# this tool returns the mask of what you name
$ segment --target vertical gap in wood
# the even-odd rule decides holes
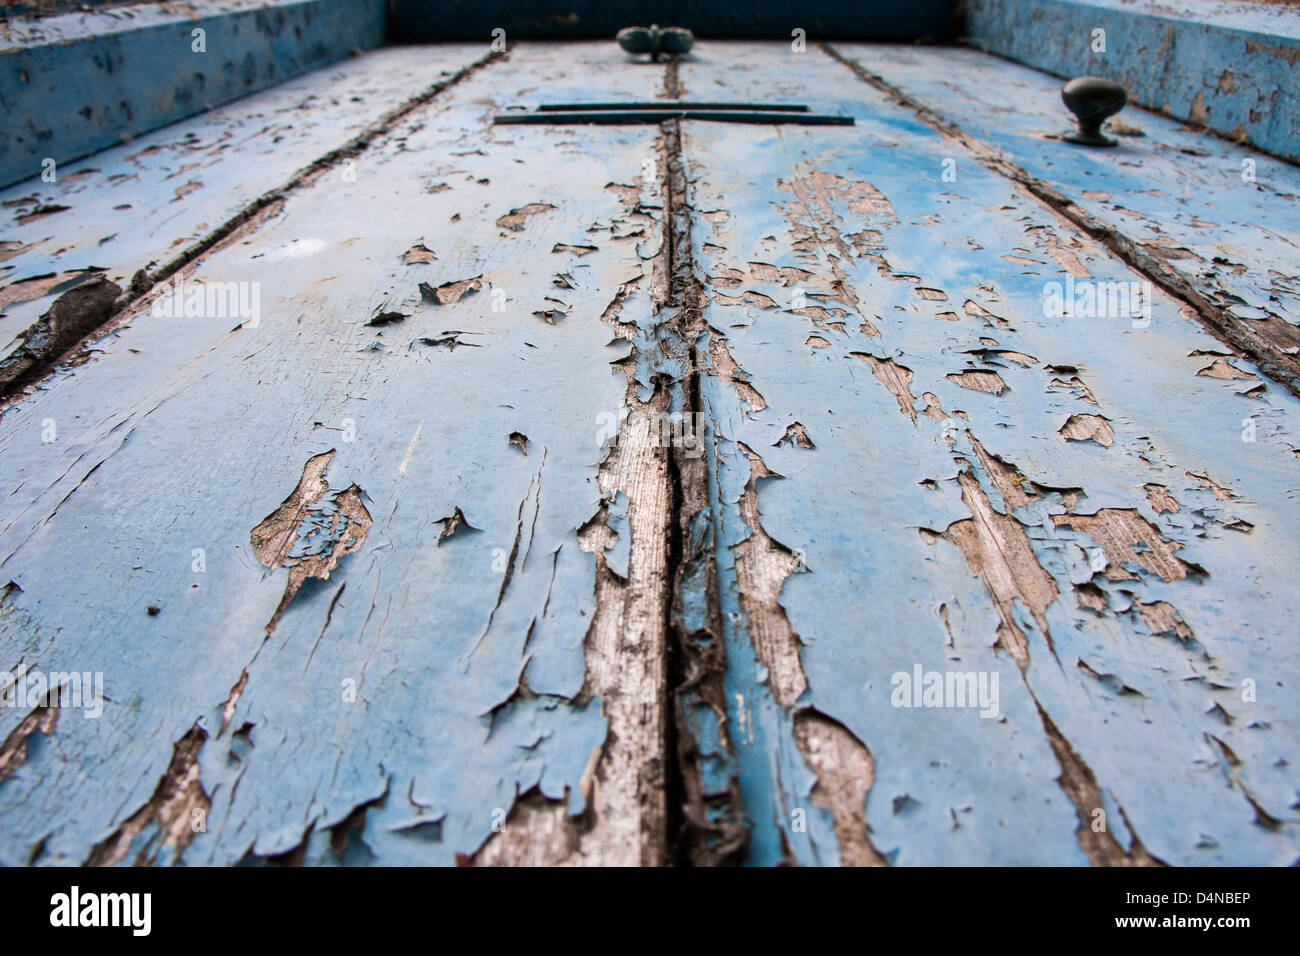
[[[748,837],[743,805],[734,773],[725,794],[706,793],[700,759],[713,759],[699,753],[692,719],[702,712],[718,721],[718,736],[728,749],[725,696],[725,651],[712,541],[693,541],[695,518],[710,505],[708,446],[702,449],[673,440],[667,450],[672,488],[669,572],[672,585],[668,615],[670,639],[666,706],[670,708],[667,762],[670,859],[682,866],[732,865],[742,860]],[[670,382],[684,422],[696,423],[703,411],[700,378],[702,371],[697,341],[706,328],[703,315],[704,289],[693,262],[692,242],[693,212],[689,205],[687,173],[682,154],[681,121],[675,118],[662,124],[664,204],[666,307],[673,312],[662,328],[662,341],[682,372]],[[683,94],[676,57],[666,67],[664,92],[667,98],[678,99]],[[688,633],[684,611],[687,602],[706,608],[706,624]],[[683,429],[700,434],[693,424]]]
[[[686,821],[683,809],[687,796],[679,749],[682,745],[675,704],[677,690],[685,681],[685,672],[677,635],[672,623],[676,580],[683,563],[683,541],[679,530],[683,505],[682,477],[675,456],[670,454],[668,460],[671,494],[667,518],[669,523],[668,543],[669,547],[663,614],[670,637],[665,646],[667,670],[665,685],[664,706],[667,717],[664,750],[666,813],[665,818],[667,859],[673,866],[690,866],[685,838]],[[663,201],[663,240],[666,245],[666,266],[670,305],[676,306],[677,295],[675,265],[675,222],[676,208],[672,179],[673,153],[680,160],[680,121],[672,120],[661,125]],[[679,63],[674,56],[665,65],[663,97],[673,100],[680,97]]]

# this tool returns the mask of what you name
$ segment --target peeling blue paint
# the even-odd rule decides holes
[[[0,565],[20,586],[0,624],[8,657],[54,669],[77,662],[106,674],[107,711],[99,721],[65,718],[0,787],[0,860],[21,864],[43,840],[42,863],[78,863],[149,799],[177,741],[197,719],[208,735],[199,755],[199,777],[212,803],[207,824],[184,852],[185,863],[233,863],[292,851],[368,803],[355,862],[450,863],[491,836],[495,814],[533,786],[581,813],[583,770],[607,732],[601,699],[575,700],[584,672],[582,639],[594,607],[594,560],[578,546],[577,531],[600,510],[596,411],[619,408],[625,388],[599,301],[582,298],[565,320],[549,326],[529,314],[575,257],[549,252],[554,243],[619,208],[615,195],[583,184],[625,180],[651,148],[652,130],[536,132],[549,148],[520,155],[512,140],[481,133],[489,115],[546,71],[559,89],[554,56],[545,50],[514,55],[508,75],[483,72],[405,123],[369,158],[372,172],[351,182],[331,178],[295,194],[284,215],[261,226],[254,245],[235,244],[211,253],[195,274],[260,282],[266,311],[256,326],[143,312],[97,344],[97,358],[4,413],[0,438],[7,481]],[[307,458],[334,446],[328,485],[361,488],[374,521],[362,546],[325,581],[307,580],[269,638],[262,631],[282,595],[284,572],[268,573],[249,549],[248,532],[295,487]],[[507,310],[494,312],[488,293],[441,305],[422,304],[416,285],[480,274],[507,293]],[[605,241],[580,261],[607,290],[638,260],[629,245]],[[491,222],[523,198],[552,198],[558,210],[500,243]],[[415,354],[400,345],[456,327],[476,331],[486,346]],[[365,325],[375,304],[388,298],[411,317],[381,330]],[[379,206],[402,213],[358,237],[355,209]],[[459,506],[479,533],[439,538],[439,521]],[[408,266],[402,255],[424,235],[438,259]],[[308,252],[291,260],[267,254],[309,237]],[[507,161],[509,189],[490,190],[473,180],[500,176]],[[25,715],[0,708],[0,740]],[[44,419],[58,422],[59,441],[40,442]],[[526,456],[505,440],[514,431],[530,437]],[[567,88],[585,96],[579,57]],[[449,190],[429,191],[430,175],[457,183]],[[356,441],[339,441],[345,418],[354,421]],[[363,347],[374,340],[400,346],[380,354]],[[205,570],[193,571],[194,549],[205,551]]]
[[[674,533],[677,551],[652,614],[718,683],[667,685],[656,707],[678,706],[680,743],[693,748],[712,850],[729,858],[739,823],[746,864],[1083,864],[1152,857],[1175,864],[1288,864],[1300,855],[1291,578],[1300,558],[1293,517],[1300,456],[1300,404],[1155,291],[1149,323],[1045,314],[1048,282],[1143,278],[1056,212],[817,49],[797,54],[786,44],[714,44],[678,66],[687,95],[804,100],[857,119],[850,129],[683,123],[679,140],[688,189],[666,212],[653,171],[666,146],[653,128],[495,127],[491,115],[528,97],[592,99],[591,74],[629,99],[654,95],[661,72],[610,70],[607,45],[521,46],[411,114],[369,150],[362,176],[314,178],[240,240],[217,245],[189,267],[186,280],[258,282],[265,311],[257,323],[155,313],[145,307],[0,417],[0,558],[2,666],[104,672],[108,700],[98,720],[71,713],[26,737],[26,760],[0,781],[0,862],[62,864],[145,855],[163,864],[454,864],[477,852],[533,791],[575,836],[601,809],[591,770],[610,743],[614,709],[646,688],[592,693],[590,636],[610,594],[631,601],[639,562]],[[669,458],[694,513],[658,512],[684,527],[646,527],[656,495],[604,484],[613,449]],[[897,675],[975,671],[999,688],[995,712],[897,699]],[[627,408],[634,396],[671,416],[700,415],[704,450],[633,446]],[[304,462],[335,449],[289,528],[285,566],[264,564],[250,535],[304,481]],[[178,762],[202,789],[203,827],[146,810]],[[680,264],[686,225],[702,303],[661,307],[663,269]],[[292,568],[360,544],[325,575],[304,579],[267,636]],[[1170,162],[1090,170],[1126,196]],[[680,786],[653,758],[630,770],[651,789]],[[355,487],[370,519],[365,531],[338,502]],[[848,746],[856,762],[829,764],[815,746]],[[30,714],[0,707],[0,741]],[[1054,175],[1047,147],[1015,153]],[[1146,135],[1166,146],[1181,136],[1155,123]],[[496,223],[533,203],[540,211],[509,227]],[[1154,223],[1164,205],[1133,206]]]
[[[745,441],[781,477],[757,488],[764,530],[779,543],[806,551],[810,573],[788,576],[780,600],[799,639],[811,702],[849,727],[871,750],[877,774],[865,811],[877,847],[900,864],[1085,862],[1074,835],[1077,811],[1054,782],[1061,772],[1036,711],[1041,705],[1097,777],[1109,820],[1125,814],[1150,852],[1170,863],[1288,863],[1297,856],[1297,832],[1287,810],[1296,784],[1284,755],[1295,749],[1293,700],[1274,694],[1248,705],[1230,700],[1245,678],[1291,668],[1273,657],[1292,629],[1283,599],[1298,555],[1291,530],[1300,403],[1278,387],[1244,399],[1225,382],[1195,374],[1207,362],[1188,353],[1223,348],[1158,295],[1151,327],[1131,330],[1113,319],[1074,320],[1066,333],[1041,310],[1043,282],[1065,274],[1047,251],[1047,236],[1066,232],[1057,218],[988,169],[963,161],[957,183],[942,183],[940,159],[954,147],[866,86],[851,87],[832,69],[766,47],[740,69],[727,49],[713,48],[713,58],[683,70],[683,84],[748,97],[785,95],[794,76],[804,96],[856,116],[860,138],[823,131],[766,131],[700,124],[684,133],[699,209],[730,208],[726,223],[697,222],[697,261],[708,274],[754,261],[811,270],[808,301],[844,310],[842,331],[791,312],[789,288],[750,277],[741,287],[773,297],[776,307],[742,310],[710,304],[705,315],[767,407],[749,412],[738,394],[711,407],[721,470],[745,465],[730,442]],[[1068,510],[1062,493],[1046,490],[1015,514],[1060,594],[1046,607],[1054,654],[1041,627],[1018,601],[1013,618],[1030,639],[1024,681],[1006,652],[988,653],[1000,625],[984,584],[950,542],[922,537],[970,516],[954,477],[968,467],[995,506],[1007,511],[967,434],[1045,489],[1082,488],[1074,513],[1133,507],[1210,577],[1167,581],[1143,569],[1134,583],[1100,581],[1113,603],[1104,615],[1074,605],[1066,556],[1095,543],[1048,520]],[[986,721],[967,709],[903,710],[890,706],[890,675],[918,663],[929,669],[990,669],[1000,674],[1002,719]],[[992,365],[1011,387],[997,397],[947,380],[982,336],[1035,359],[1026,367],[1003,360]],[[872,186],[855,209],[850,194],[808,187],[827,207],[794,211],[818,229],[821,241],[799,254],[786,183],[815,173]],[[892,358],[912,371],[913,410],[932,392],[945,414],[910,418],[854,351]],[[1124,593],[1177,606],[1200,645],[1150,634]],[[1056,432],[1071,413],[1103,412],[1115,425],[1115,446],[1067,443]],[[1127,268],[1087,242],[1073,247],[1095,277],[1124,276]],[[1098,405],[1050,387],[1051,367],[1075,366]],[[1153,513],[1142,489],[1148,482],[1164,483],[1183,507],[1177,515]],[[1122,696],[1088,678],[1075,661],[1139,687],[1143,697]],[[754,668],[743,639],[729,657],[728,680],[740,687]],[[791,419],[804,423],[816,448],[775,445]],[[1227,504],[1186,473],[1204,470],[1238,494]],[[834,243],[865,228],[880,231],[864,253]],[[1243,445],[1241,419],[1268,421],[1268,437]],[[1233,767],[1206,742],[1210,733],[1226,741],[1242,764]],[[837,266],[860,304],[828,287]],[[788,832],[801,862],[817,860],[806,839]],[[961,314],[968,297],[1005,322]],[[1247,793],[1281,822],[1261,827]],[[1225,529],[1224,510],[1251,523],[1249,533]],[[1214,719],[1214,702],[1236,712],[1229,727]],[[783,782],[771,771],[755,790],[773,793]],[[1121,847],[1132,845],[1127,826],[1111,822]],[[918,287],[942,290],[945,302],[917,297]],[[1033,266],[1009,267],[1003,255],[1032,257]],[[828,348],[807,348],[810,332],[828,339]],[[725,529],[737,524],[734,507],[716,520]],[[733,707],[729,726],[751,718]],[[880,335],[856,331],[865,319]],[[797,786],[786,798],[807,802]]]
[[[1078,149],[1055,138],[1070,127],[1072,118],[1060,100],[1059,84],[1050,77],[970,50],[899,49],[848,45],[838,48],[904,93],[915,98],[1059,192],[1087,214],[1109,225],[1182,275],[1210,301],[1240,319],[1275,317],[1300,326],[1300,274],[1292,236],[1300,211],[1300,168],[1236,146],[1156,113],[1131,108],[1117,117],[1125,124],[1116,149]],[[952,169],[958,179],[967,172],[969,159]],[[1013,112],[1000,108],[1009,96],[1017,103]]]

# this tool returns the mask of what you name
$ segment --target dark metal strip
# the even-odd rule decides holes
[[[536,108],[538,112],[555,112],[653,110],[675,110],[686,109],[787,112],[808,112],[808,106],[801,104],[701,102],[669,100],[641,102],[553,104],[543,104]]]
[[[765,124],[832,125],[854,125],[854,118],[846,116],[805,113],[749,112],[722,110],[622,110],[565,112],[546,112],[496,115],[493,124],[506,125],[637,124],[655,124],[674,118],[678,119]]]

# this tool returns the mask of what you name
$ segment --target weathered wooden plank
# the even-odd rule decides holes
[[[1248,361],[1224,361],[1247,381],[1214,373],[1222,346],[1153,289],[1150,318],[1045,316],[1046,282],[1144,280],[1072,224],[867,84],[847,84],[841,63],[777,46],[709,44],[680,72],[686,93],[713,98],[792,98],[857,118],[852,130],[692,124],[682,134],[692,188],[694,260],[704,275],[701,399],[717,460],[709,497],[726,651],[727,736],[752,830],[749,860],[927,863],[1291,863],[1297,856],[1294,699],[1286,693],[1295,664],[1281,649],[1295,632],[1285,600],[1300,548],[1293,520],[1300,404],[1283,389],[1263,385]],[[997,719],[981,719],[978,707],[897,707],[895,696],[916,671],[998,677]],[[866,781],[865,833],[841,798]],[[819,757],[829,745],[857,755],[854,763]],[[943,158],[957,157],[959,179],[943,181]],[[809,745],[811,725],[836,744]]]
[[[837,48],[850,62],[934,116],[955,124],[954,134],[976,146],[976,158],[1025,183],[1173,293],[1183,297],[1294,390],[1300,387],[1300,272],[1296,265],[1300,252],[1300,171],[1294,166],[1233,145],[1154,113],[1131,108],[1112,122],[1122,145],[1113,149],[1081,148],[1059,141],[1074,119],[1061,104],[1058,80],[969,50],[935,50],[846,45]]]
[[[639,176],[654,168],[654,129],[493,129],[490,115],[512,103],[555,97],[591,99],[596,75],[603,95],[655,96],[663,68],[603,74],[607,47],[526,46],[467,78],[374,143],[352,182],[330,172],[306,184],[243,240],[217,248],[183,270],[186,282],[260,283],[261,320],[240,323],[141,311],[95,347],[95,357],[8,410],[0,424],[0,566],[15,583],[2,605],[6,667],[103,672],[106,703],[97,720],[64,710],[52,728],[37,709],[5,708],[1,714],[0,855],[6,862],[248,861],[446,863],[475,853],[499,827],[503,843],[533,804],[514,802],[530,790],[564,834],[604,863],[663,859],[662,706],[665,475],[633,440],[609,450],[628,392],[626,335],[651,321],[649,259],[660,252],[655,210],[637,208]],[[42,444],[42,423],[53,421],[57,439]]]
[[[221,228],[237,224],[260,198],[309,173],[312,165],[363,132],[369,124],[421,96],[488,53],[483,45],[453,45],[436,47],[384,49],[314,73],[74,163],[54,166],[54,183],[35,178],[0,192],[5,221],[0,237],[0,338],[6,355],[60,294],[89,277],[100,276],[125,290],[141,272],[140,293],[206,245]],[[340,180],[361,174],[365,158],[353,155],[349,164],[338,164],[331,174]]]

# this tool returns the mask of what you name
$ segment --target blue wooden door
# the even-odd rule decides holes
[[[1150,114],[1124,114],[1141,131],[1110,152],[1067,146],[1056,80],[970,50],[709,42],[671,64],[632,63],[610,43],[391,48],[295,81],[5,190],[0,294],[7,407],[0,419],[0,629],[9,706],[0,709],[0,860],[6,863],[364,864],[1283,864],[1298,858],[1293,577],[1300,560],[1295,497],[1300,482],[1295,167]],[[674,120],[643,125],[493,125],[522,106],[667,100],[797,104],[855,121],[851,127]]]

